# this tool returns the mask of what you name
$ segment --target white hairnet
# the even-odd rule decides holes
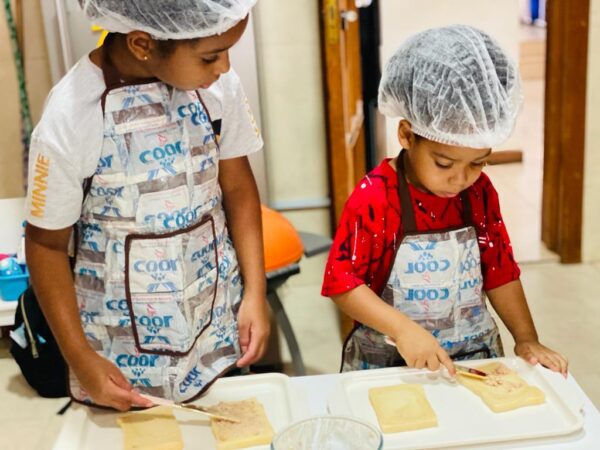
[[[490,148],[498,145],[508,138],[512,131],[522,100],[518,70],[498,44],[488,35],[477,29],[462,24],[447,27],[431,29],[417,34],[407,40],[396,52],[387,63],[380,83],[378,103],[380,111],[387,116],[404,118],[411,123],[413,131],[418,135],[440,143],[476,148]]]
[[[126,33],[136,30],[145,31],[157,39],[189,39],[209,36],[224,33],[246,17],[257,0],[83,0],[79,0],[80,5],[89,18],[96,24],[111,32]]]

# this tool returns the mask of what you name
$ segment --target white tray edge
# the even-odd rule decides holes
[[[250,384],[255,381],[262,382],[272,379],[285,384],[291,405],[292,421],[295,422],[309,417],[310,413],[308,401],[308,397],[303,388],[291,384],[289,376],[278,373],[265,373],[265,374],[243,375],[245,376],[221,378],[215,384],[225,385],[235,383],[241,379]],[[88,415],[88,407],[74,402],[65,414],[64,423],[53,446],[53,450],[85,450],[79,447],[87,425]],[[115,414],[121,414],[120,412],[114,411]]]
[[[509,366],[518,366],[522,368],[526,367],[539,373],[547,382],[562,401],[567,409],[576,417],[576,421],[571,427],[567,427],[554,433],[532,434],[524,436],[515,436],[508,439],[499,438],[486,440],[485,442],[453,442],[447,446],[452,448],[461,447],[472,447],[478,445],[491,445],[503,443],[516,443],[520,441],[531,441],[537,443],[543,442],[547,439],[558,437],[567,437],[582,429],[584,425],[583,408],[584,400],[567,382],[561,375],[539,365],[531,366],[520,358],[516,357],[503,357],[490,360],[483,360],[461,361],[461,365],[474,366],[490,361],[503,362]],[[350,408],[343,386],[344,381],[348,379],[364,378],[373,377],[373,370],[367,370],[342,373],[338,382],[328,399],[327,409],[330,414],[341,415],[348,415]],[[377,369],[377,374],[383,377],[394,372],[404,375],[431,373],[426,369],[415,369],[402,367]],[[425,445],[410,448],[416,450],[434,448],[430,445]]]

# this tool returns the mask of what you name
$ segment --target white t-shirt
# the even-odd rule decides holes
[[[26,220],[35,226],[51,230],[65,228],[73,224],[79,219],[83,197],[83,181],[94,174],[100,159],[103,141],[103,116],[101,106],[101,97],[105,89],[105,84],[102,71],[85,55],[50,92],[40,121],[34,130],[31,141],[28,188],[26,203]],[[232,68],[207,89],[199,91],[214,123],[221,120],[220,141],[220,159],[228,159],[248,155],[261,149],[263,143],[238,76]]]

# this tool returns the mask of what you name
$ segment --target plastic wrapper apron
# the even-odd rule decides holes
[[[219,149],[209,115],[197,91],[181,91],[156,80],[127,84],[120,82],[113,66],[105,59],[103,70],[107,88],[102,101],[104,116],[104,136],[101,157],[83,204],[81,219],[77,223],[75,285],[82,325],[88,342],[97,353],[114,363],[139,392],[180,401],[190,400],[201,394],[240,358],[237,317],[242,295],[242,281],[234,249],[227,230],[221,190],[218,181]],[[71,394],[76,400],[89,402],[90,398],[71,372],[69,385]]]
[[[478,241],[475,229],[472,225],[471,205],[466,190],[461,193],[464,227],[423,232],[417,231],[410,192],[404,174],[404,150],[398,158],[397,171],[403,233],[402,240],[397,248],[393,264],[386,284],[378,295],[386,302],[432,333],[453,360],[476,359],[503,356],[503,350],[497,326],[486,307]],[[343,347],[342,371],[401,366],[406,364],[396,348],[385,343],[383,335],[375,330],[359,323],[349,335]]]

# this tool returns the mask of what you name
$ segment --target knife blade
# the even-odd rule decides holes
[[[455,368],[457,369],[458,373],[464,376],[468,376],[474,378],[481,379],[485,379],[488,377],[488,373],[485,372],[481,370],[473,368],[460,365],[454,364]]]
[[[209,411],[206,407],[198,405],[179,403],[166,399],[145,394],[139,394],[143,397],[153,402],[154,406],[160,405],[173,407],[179,409],[200,413],[207,416],[220,420],[222,420],[234,423],[240,423],[239,420],[231,417],[219,415]]]

